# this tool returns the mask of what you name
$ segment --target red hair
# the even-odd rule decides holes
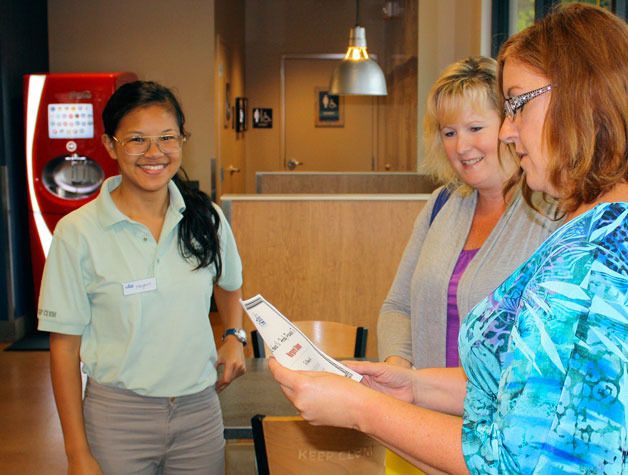
[[[627,133],[628,95],[628,25],[623,21],[603,8],[582,4],[562,4],[540,21],[507,40],[501,48],[498,58],[498,81],[501,93],[503,89],[503,69],[505,61],[511,58],[541,73],[554,85],[544,125],[543,138],[550,156],[549,180],[554,188],[560,191],[560,207],[569,213],[584,203],[591,203],[618,183],[628,180]],[[530,196],[531,191],[523,181],[524,196]]]

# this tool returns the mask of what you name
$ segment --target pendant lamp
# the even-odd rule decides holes
[[[383,96],[387,95],[385,75],[379,65],[368,56],[365,29],[359,25],[359,0],[356,0],[356,26],[350,30],[349,46],[344,58],[335,69],[332,75],[330,87],[330,93],[340,95],[364,95]]]

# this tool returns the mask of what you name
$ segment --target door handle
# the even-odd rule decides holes
[[[304,165],[302,164],[304,163],[294,159],[289,159],[286,165],[289,170],[294,170],[297,166]]]
[[[230,175],[232,175],[241,171],[240,168],[236,167],[232,165],[228,165],[230,166],[227,169],[228,173],[229,171]]]

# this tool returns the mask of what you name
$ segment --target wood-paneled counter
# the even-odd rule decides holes
[[[365,326],[369,328],[367,358],[377,358],[376,325],[379,310],[390,286],[416,217],[428,198],[427,194],[347,195],[252,195],[222,195],[222,206],[231,224],[243,263],[244,282],[243,289],[245,299],[260,293],[292,320],[330,320]],[[253,328],[248,319],[245,323],[248,330]]]
[[[419,174],[411,172],[256,172],[256,193],[315,193],[324,194],[333,193],[337,194],[348,193],[374,194],[385,193],[394,194],[417,193],[431,193],[437,186],[429,176]]]

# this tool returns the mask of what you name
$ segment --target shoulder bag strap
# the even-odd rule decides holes
[[[430,218],[429,224],[431,225],[441,209],[445,204],[449,198],[451,194],[451,189],[448,187],[444,187],[439,193],[434,203]]]

